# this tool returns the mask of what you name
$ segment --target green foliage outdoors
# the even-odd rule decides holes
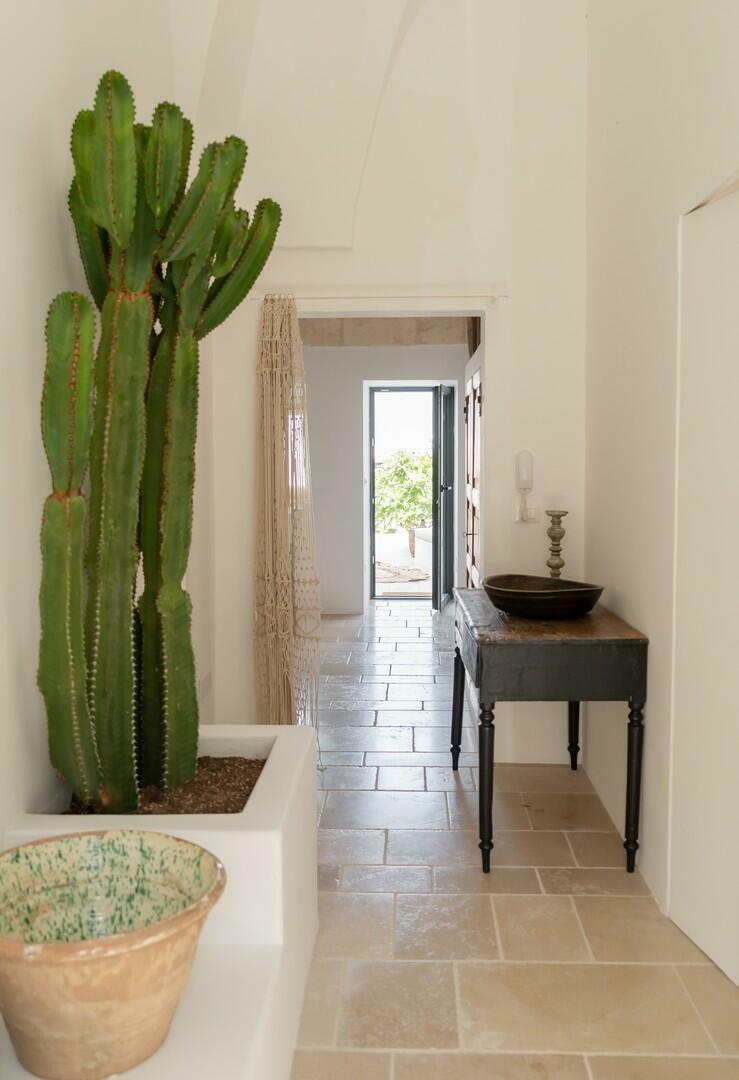
[[[432,454],[399,450],[376,468],[375,495],[375,524],[377,532],[392,533],[399,529],[410,530],[430,525],[432,518]]]

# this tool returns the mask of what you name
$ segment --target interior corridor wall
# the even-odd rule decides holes
[[[454,297],[465,295],[486,312],[485,369],[485,571],[542,569],[547,555],[546,523],[515,525],[514,456],[523,447],[535,453],[534,501],[542,510],[562,501],[570,511],[565,552],[569,572],[582,573],[584,524],[585,0],[430,0],[416,4],[388,0],[369,5],[321,2],[318,21],[313,6],[284,0],[263,6],[257,25],[245,28],[242,44],[258,67],[246,62],[243,131],[251,147],[244,192],[248,205],[267,192],[282,200],[285,224],[276,249],[251,299],[213,337],[212,377],[214,621],[211,634],[215,659],[212,715],[220,722],[255,721],[253,638],[257,394],[255,374],[260,295],[269,291],[295,293],[301,312],[359,315],[404,304],[404,314],[455,314]],[[565,706],[500,707],[498,746],[508,760],[566,760]],[[319,181],[312,177],[316,144],[325,147]],[[281,42],[277,66],[265,64],[272,40]],[[216,110],[208,123],[218,131]]]
[[[650,636],[649,689],[646,716],[642,841],[639,865],[662,906],[669,903],[669,850],[672,731],[676,411],[680,258],[679,219],[739,168],[739,84],[736,77],[736,42],[739,35],[739,6],[717,0],[698,4],[690,0],[591,0],[588,23],[588,307],[586,576],[607,586],[604,601]],[[587,769],[615,821],[623,821],[626,711],[620,706],[600,705],[588,708]],[[726,821],[727,841],[735,846],[733,823]]]
[[[172,96],[168,6],[133,0],[124,5],[77,0],[62,3],[28,0],[21,5],[4,6],[0,45],[0,124],[5,149],[0,206],[3,239],[2,286],[4,316],[3,392],[0,398],[0,477],[5,514],[0,539],[0,746],[0,833],[12,813],[46,806],[57,785],[48,760],[45,712],[36,684],[39,624],[37,599],[40,579],[39,536],[42,504],[51,487],[40,435],[39,411],[45,358],[44,325],[48,302],[62,289],[87,291],[67,210],[67,194],[72,175],[69,141],[71,125],[79,108],[91,104],[100,74],[110,66],[126,72],[136,90],[138,111],[145,117],[158,100]]]
[[[457,426],[460,454],[458,495],[463,494],[464,371],[468,353],[466,346],[410,346],[406,347],[347,347],[305,348],[304,353],[308,398],[308,413],[318,561],[323,612],[329,614],[361,613],[364,609],[365,586],[369,568],[365,563],[364,524],[368,493],[365,474],[364,381],[419,380],[457,382]],[[458,498],[457,541],[461,549],[463,503]],[[457,582],[463,580],[458,571]]]

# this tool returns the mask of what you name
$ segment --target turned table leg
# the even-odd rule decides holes
[[[634,872],[636,855],[639,846],[638,836],[641,785],[643,742],[644,730],[643,723],[644,703],[631,699],[629,703],[627,766],[626,814],[624,847],[627,853],[627,872]]]
[[[568,749],[570,755],[571,769],[576,771],[578,766],[579,740],[580,714],[580,701],[569,701],[568,706],[569,736]]]
[[[459,759],[461,747],[464,704],[465,670],[459,647],[455,648],[451,735],[451,744],[452,766],[453,770],[458,770]]]
[[[479,846],[482,853],[482,869],[485,874],[490,872],[491,851],[493,847],[493,816],[492,811],[494,775],[494,704],[481,704],[479,731],[479,817],[480,839]]]

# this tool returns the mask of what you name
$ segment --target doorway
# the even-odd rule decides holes
[[[372,599],[428,599],[437,611],[450,598],[455,576],[455,488],[456,456],[455,391],[451,385],[441,384],[433,386],[370,386],[369,391],[369,445],[370,595]]]

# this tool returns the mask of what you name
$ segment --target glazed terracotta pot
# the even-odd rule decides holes
[[[73,834],[27,844],[0,855],[0,1007],[19,1060],[32,1073],[50,1080],[97,1080],[127,1070],[150,1056],[164,1042],[190,969],[203,923],[225,887],[223,864],[198,845],[150,831],[122,830]]]

